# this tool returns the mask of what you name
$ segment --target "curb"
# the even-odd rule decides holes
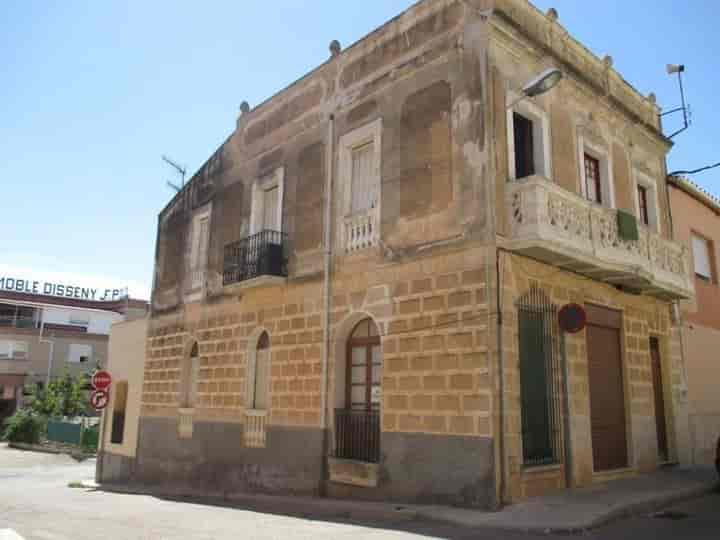
[[[718,484],[708,483],[661,496],[611,509],[581,524],[576,523],[571,526],[515,525],[492,520],[498,512],[481,512],[477,514],[478,521],[443,515],[445,507],[430,508],[412,505],[341,500],[328,498],[298,497],[262,494],[196,492],[191,489],[181,490],[160,490],[139,486],[100,484],[94,489],[109,492],[181,499],[201,504],[221,501],[232,507],[233,503],[251,508],[256,507],[257,511],[310,518],[339,518],[349,520],[369,520],[406,521],[418,519],[451,524],[471,529],[501,530],[537,534],[580,534],[629,517],[654,512],[671,505],[716,491]],[[481,515],[488,516],[487,522],[480,519]]]
[[[84,460],[96,457],[96,454],[89,454],[81,452],[71,452],[29,443],[9,442],[8,444],[8,448],[24,451],[31,451],[41,453],[52,454],[57,455],[64,454],[76,459]]]
[[[184,499],[188,502],[209,503],[220,500],[229,506],[238,505],[261,507],[257,511],[274,513],[281,508],[284,515],[293,515],[311,518],[318,517],[334,517],[351,520],[366,520],[371,519],[401,521],[408,521],[420,516],[419,510],[410,505],[366,502],[303,496],[292,496],[238,493],[220,493],[196,492],[192,490],[161,490],[135,486],[100,484],[94,489],[115,493]]]
[[[440,513],[421,509],[417,513],[417,517],[429,520],[453,524],[473,529],[486,529],[522,532],[532,534],[560,534],[564,535],[581,534],[623,519],[639,515],[655,512],[674,504],[699,497],[715,491],[719,485],[709,484],[682,490],[656,498],[629,504],[608,511],[583,523],[577,523],[571,526],[539,525],[513,525],[490,520],[480,523],[472,523],[466,520],[444,516]]]

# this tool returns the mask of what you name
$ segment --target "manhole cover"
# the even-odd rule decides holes
[[[673,511],[661,511],[650,515],[655,518],[662,519],[666,519],[677,520],[686,519],[689,515],[683,512]]]

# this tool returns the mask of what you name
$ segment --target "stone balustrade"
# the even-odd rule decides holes
[[[347,253],[350,253],[377,245],[379,216],[376,209],[372,209],[367,212],[359,213],[345,218],[344,223],[344,246]]]
[[[246,410],[245,413],[244,440],[245,447],[264,448],[266,445],[266,434],[267,412],[263,410]]]
[[[629,289],[667,299],[686,298],[694,295],[687,249],[681,244],[664,238],[640,224],[638,240],[625,240],[618,235],[617,210],[600,206],[564,189],[543,177],[533,176],[508,184],[508,207],[511,232],[507,247],[548,263],[574,271],[602,281],[625,286]]]

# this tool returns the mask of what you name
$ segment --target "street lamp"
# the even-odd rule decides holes
[[[507,106],[508,110],[511,108],[517,103],[523,99],[540,95],[552,89],[563,78],[563,72],[556,68],[549,68],[538,75],[523,86],[520,97]]]

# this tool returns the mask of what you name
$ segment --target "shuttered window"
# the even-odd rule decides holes
[[[248,403],[249,408],[255,410],[268,410],[268,381],[270,369],[270,344],[267,332],[263,332],[259,339],[256,350],[255,362],[251,367],[251,378],[252,384],[248,391],[250,392]]]
[[[279,231],[278,222],[278,210],[279,190],[277,185],[263,191],[263,230]]]
[[[712,281],[712,274],[711,253],[710,242],[706,239],[698,235],[694,234],[692,236],[692,247],[694,260],[695,274],[700,277],[709,281]]]
[[[351,211],[353,214],[367,211],[372,207],[373,203],[374,187],[373,183],[374,177],[373,171],[374,161],[374,143],[370,142],[358,147],[353,148],[351,152],[352,158],[351,202]]]
[[[207,257],[208,223],[208,216],[203,216],[196,219],[194,230],[192,264],[194,269],[203,265]]]
[[[562,446],[560,400],[560,361],[556,349],[555,324],[557,313],[555,307],[539,289],[534,288],[522,297],[518,305],[520,377],[523,460],[524,466],[539,466],[561,462]]]

